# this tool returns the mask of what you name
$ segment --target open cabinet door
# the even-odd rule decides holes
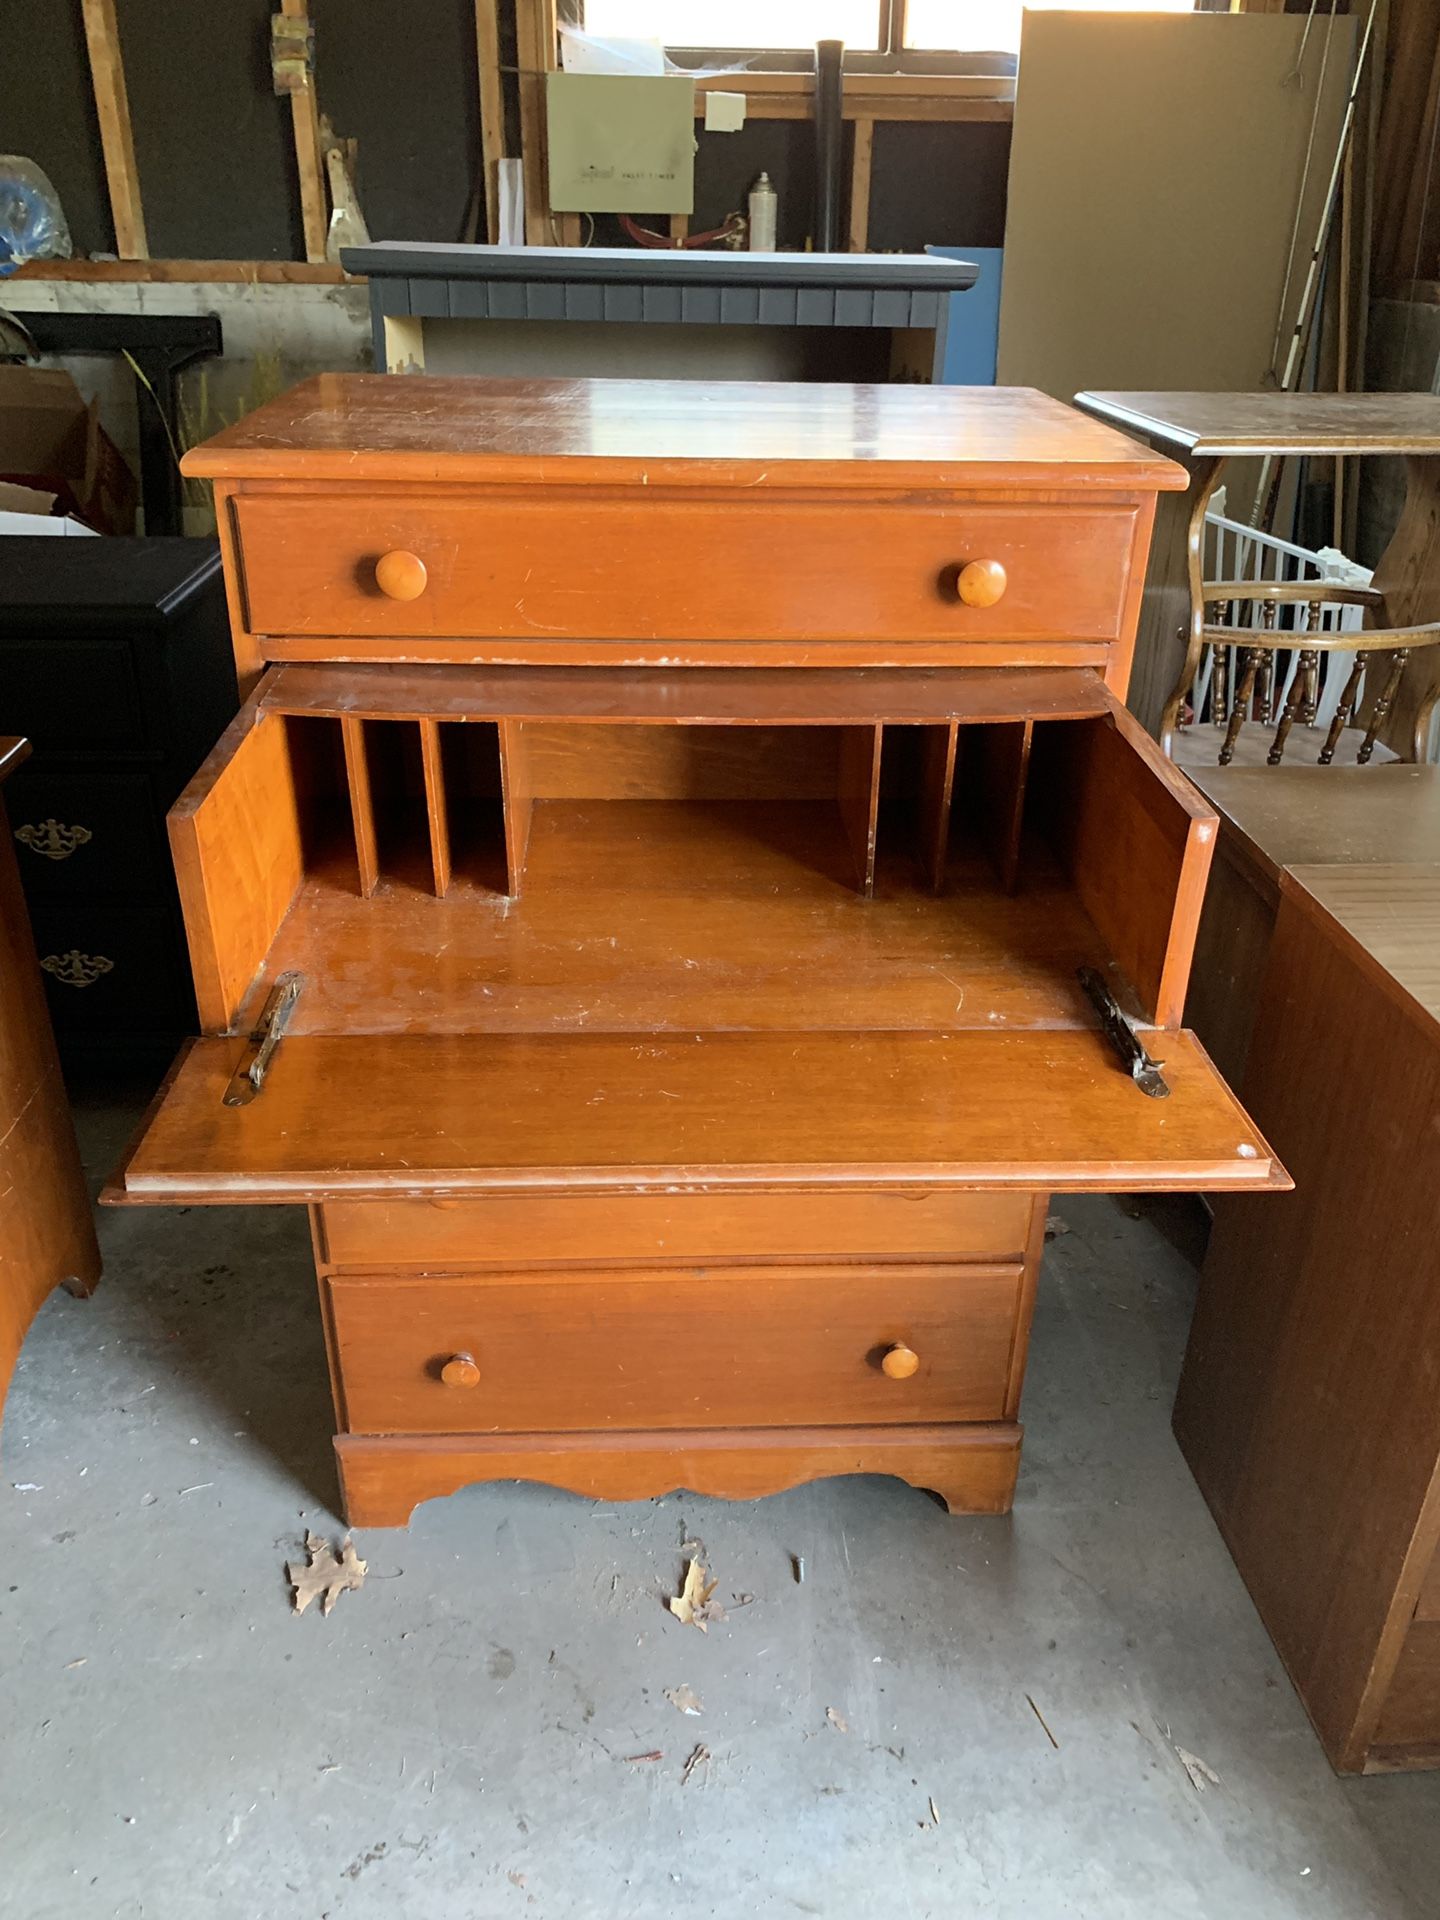
[[[113,1203],[275,1203],[424,1194],[662,1190],[682,1186],[752,1190],[840,1186],[864,1190],[1016,1187],[1042,1191],[1247,1190],[1288,1187],[1289,1179],[1189,1032],[1154,1034],[1170,1097],[1146,1097],[1096,1030],[1037,1031],[711,1033],[684,1035],[301,1036],[282,1040],[260,1092],[247,1106],[227,1107],[223,1097],[248,1043],[228,1037],[196,1041],[179,1060],[107,1197]]]

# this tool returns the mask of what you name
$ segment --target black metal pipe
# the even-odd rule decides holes
[[[829,253],[840,251],[840,212],[842,193],[841,160],[842,130],[842,77],[843,41],[820,40],[815,48],[815,203],[813,245],[816,252]]]

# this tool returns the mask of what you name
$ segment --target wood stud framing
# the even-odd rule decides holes
[[[281,279],[306,277],[295,262],[166,262],[154,274],[136,275],[125,263],[149,260],[116,15],[116,0],[81,0],[120,265],[69,263],[29,270],[32,278]],[[949,76],[854,75],[847,79],[843,113],[855,125],[848,241],[851,252],[867,249],[875,121],[1009,121],[1013,111],[1009,81]],[[554,217],[549,204],[545,114],[545,77],[557,64],[556,0],[514,0],[525,204],[525,239],[530,245],[579,244],[579,217]],[[492,243],[499,238],[498,162],[505,154],[505,121],[498,18],[500,0],[474,0],[486,232]],[[306,264],[340,279],[339,269],[325,269],[328,209],[314,76],[290,94]],[[743,87],[752,119],[806,119],[812,113],[813,77],[805,73],[713,74],[696,83],[696,118],[703,118],[707,92]],[[308,20],[309,0],[278,0],[280,12],[297,21]],[[689,233],[690,216],[676,215],[669,220],[670,237],[679,245]]]
[[[148,244],[143,214],[114,0],[83,0],[83,16],[117,250],[124,259],[148,259]]]
[[[484,196],[487,238],[493,245],[499,238],[498,162],[505,156],[504,108],[500,64],[497,0],[475,0],[475,14]]]
[[[325,261],[328,220],[324,167],[321,151],[317,102],[313,73],[307,73],[304,84],[290,94],[306,260],[314,264]],[[288,18],[303,21],[308,19],[308,0],[280,0],[280,10]]]

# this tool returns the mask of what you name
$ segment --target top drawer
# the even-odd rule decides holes
[[[572,640],[1110,643],[1120,634],[1139,511],[1134,504],[851,502],[625,496],[547,491],[542,499],[508,494],[242,495],[233,502],[249,628],[263,635],[387,640],[484,637],[533,643]],[[967,605],[956,588],[959,569],[972,561],[999,562],[1005,576],[1003,594],[990,606]],[[391,597],[383,582],[412,597]]]

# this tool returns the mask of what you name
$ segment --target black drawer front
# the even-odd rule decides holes
[[[31,761],[12,777],[5,794],[24,889],[31,903],[107,902],[163,905],[172,897],[173,875],[162,816],[146,772],[93,772],[87,767]]]
[[[121,640],[37,636],[34,640],[8,640],[0,644],[0,732],[24,735],[37,750],[136,754],[148,751],[142,706],[129,642]]]
[[[38,906],[31,912],[36,944],[56,1035],[101,1035],[120,1041],[130,1032],[188,1031],[195,1020],[178,917],[165,908],[149,909],[86,905],[71,907]]]

